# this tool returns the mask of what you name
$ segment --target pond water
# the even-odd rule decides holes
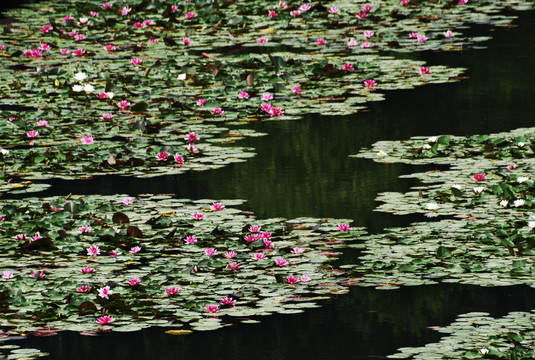
[[[389,92],[385,101],[370,104],[368,111],[345,117],[309,114],[299,121],[267,121],[252,123],[250,128],[270,135],[260,138],[249,138],[239,144],[256,148],[257,156],[243,163],[232,164],[222,169],[149,179],[102,177],[84,181],[54,181],[51,189],[37,195],[42,196],[75,193],[89,194],[96,193],[107,194],[174,193],[183,198],[246,199],[243,209],[252,210],[259,218],[312,216],[354,219],[354,224],[377,232],[386,227],[406,224],[420,218],[396,216],[374,212],[376,194],[385,191],[405,191],[414,181],[397,179],[399,175],[415,171],[413,167],[400,164],[380,164],[367,160],[346,157],[379,140],[407,138],[411,136],[445,134],[463,135],[504,131],[533,125],[534,104],[531,91],[534,81],[535,49],[532,38],[535,28],[534,12],[519,13],[513,27],[491,30],[484,26],[476,26],[472,32],[494,36],[493,40],[484,44],[489,48],[452,53],[421,53],[409,56],[437,64],[465,67],[467,79],[457,83],[424,86],[417,89]],[[85,337],[73,332],[45,338],[27,338],[16,343],[20,346],[38,348],[51,354],[53,359],[122,359],[231,358],[289,359],[309,357],[327,359],[358,359],[383,358],[402,346],[417,346],[436,341],[440,335],[427,327],[448,324],[459,314],[471,311],[484,311],[498,317],[510,311],[528,311],[535,308],[535,290],[527,287],[487,288],[449,284],[384,291],[366,288],[351,288],[350,293],[324,302],[322,307],[297,315],[274,315],[255,325],[236,325],[222,330],[177,337],[164,334],[164,329],[152,329],[130,334],[112,333],[97,337]],[[358,251],[347,251],[341,261],[348,263],[355,260]]]

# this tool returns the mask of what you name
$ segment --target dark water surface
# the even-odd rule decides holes
[[[535,17],[533,12],[520,13],[514,27],[491,30],[478,25],[472,32],[494,36],[493,40],[485,44],[489,49],[450,53],[418,53],[409,56],[428,61],[430,65],[438,64],[468,68],[467,79],[457,83],[426,86],[411,90],[395,91],[386,94],[386,101],[370,104],[369,111],[345,117],[310,115],[299,121],[268,121],[252,123],[250,128],[270,134],[266,137],[246,139],[238,144],[255,148],[258,155],[245,163],[233,164],[222,169],[146,180],[116,177],[102,177],[87,181],[54,181],[54,186],[39,196],[62,194],[173,193],[182,198],[247,199],[244,209],[254,211],[258,217],[298,217],[302,216],[348,218],[374,232],[389,226],[403,225],[415,219],[374,212],[376,194],[385,191],[406,191],[413,181],[397,179],[399,175],[412,172],[418,168],[397,164],[378,164],[368,160],[346,157],[381,139],[403,139],[411,136],[447,134],[463,135],[504,131],[520,127],[534,126],[535,103],[532,89],[535,82]],[[276,315],[265,318],[257,325],[237,325],[216,331],[179,337],[164,334],[164,329],[153,329],[131,334],[112,333],[97,337],[85,337],[71,332],[47,338],[28,338],[16,343],[21,346],[38,348],[51,354],[52,359],[221,359],[360,359],[383,358],[402,346],[418,346],[438,340],[440,334],[426,328],[435,325],[448,325],[459,314],[471,311],[486,311],[497,317],[512,311],[528,311],[535,308],[535,290],[528,287],[488,288],[447,284],[386,291],[353,287],[349,293],[324,302],[321,308],[308,310],[301,315]],[[351,262],[356,254],[348,252],[342,261]]]

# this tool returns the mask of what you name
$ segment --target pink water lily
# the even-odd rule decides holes
[[[180,290],[174,286],[173,286],[166,289],[165,292],[167,296],[171,296],[179,293]]]
[[[230,262],[227,267],[232,270],[235,271],[239,270],[241,267],[241,265],[237,262]]]
[[[288,263],[285,259],[281,258],[276,258],[275,261],[276,265],[281,266],[279,267],[284,267],[288,265]]]
[[[140,284],[141,280],[138,278],[133,278],[129,280],[129,285],[134,286],[136,286]]]
[[[185,18],[188,19],[192,19],[196,17],[196,14],[193,12],[188,12],[187,14],[186,12]]]
[[[77,288],[77,292],[82,293],[86,293],[90,291],[90,287],[86,285],[83,285]]]
[[[113,292],[110,288],[110,286],[106,286],[99,289],[98,290],[98,295],[103,298],[109,299],[109,297]]]
[[[32,130],[28,132],[27,133],[27,137],[32,138],[34,138],[38,136],[38,132],[36,130]]]
[[[174,155],[174,159],[176,163],[180,165],[184,164],[184,159],[181,155],[177,153],[177,154]]]
[[[300,6],[300,10],[302,11],[306,11],[310,10],[311,6],[308,4],[304,4]]]
[[[342,70],[349,71],[353,71],[353,65],[351,64],[346,63],[342,66]]]
[[[376,81],[372,79],[368,79],[364,81],[364,86],[369,89],[371,89],[375,87],[376,85]]]
[[[230,259],[234,258],[237,254],[235,251],[230,251],[224,254],[224,256],[225,258]]]
[[[430,69],[426,67],[420,67],[419,70],[419,72],[421,75],[430,74]]]
[[[78,49],[73,52],[73,56],[77,57],[82,56],[86,53],[85,52],[83,49]]]
[[[120,108],[124,110],[128,108],[129,106],[130,108],[131,103],[128,101],[124,100],[120,102],[119,101],[118,105]]]
[[[216,255],[217,250],[214,248],[207,248],[205,251],[205,253],[206,255],[211,257]]]
[[[100,250],[98,246],[92,245],[86,249],[89,256],[96,256],[100,254]]]
[[[94,139],[93,136],[87,135],[80,138],[80,139],[83,144],[88,145],[92,144],[94,143]]]
[[[224,209],[225,207],[222,203],[216,202],[211,205],[211,210],[214,211],[220,211]]]
[[[249,99],[249,94],[247,92],[243,91],[239,93],[238,96],[241,99]]]
[[[271,10],[269,10],[268,15],[271,19],[272,19],[278,15],[275,11]]]
[[[325,39],[321,38],[320,38],[316,40],[316,44],[319,45],[324,45],[325,43]]]
[[[41,32],[43,33],[47,33],[53,30],[53,29],[52,25],[48,24],[49,25],[46,25],[41,28]]]
[[[235,306],[236,302],[232,297],[225,297],[220,300],[220,305],[222,306],[226,306],[230,308]]]
[[[106,315],[101,317],[96,321],[96,322],[101,325],[104,325],[109,324],[115,321],[115,318],[111,317],[113,316]]]
[[[220,311],[220,307],[217,305],[210,305],[206,306],[205,310],[210,313],[216,313]]]
[[[295,284],[299,282],[300,280],[293,276],[287,276],[287,278],[286,279],[288,284]]]
[[[187,236],[184,240],[185,243],[188,244],[195,244],[197,242],[197,238],[196,240],[195,236]]]
[[[138,246],[134,246],[136,247],[132,247],[130,250],[130,253],[133,254],[135,254],[139,252],[140,250],[141,252],[141,248]]]
[[[253,259],[257,261],[259,261],[265,259],[265,254],[261,253],[256,253],[253,255]]]
[[[257,42],[260,43],[267,43],[268,41],[268,39],[264,37],[262,37],[258,39]]]
[[[351,231],[351,227],[348,224],[344,223],[339,223],[337,226],[340,232],[341,231]]]
[[[204,105],[206,101],[205,99],[199,99],[196,104],[198,106],[204,106]]]
[[[199,212],[195,212],[192,216],[193,219],[198,220],[203,220],[204,218],[204,214],[203,214]]]
[[[95,269],[91,267],[83,267],[79,270],[84,274],[88,274],[96,272],[95,271]]]
[[[304,251],[303,249],[298,247],[294,247],[292,250],[292,253],[299,254],[303,253]]]
[[[13,273],[12,273],[9,271],[4,271],[2,277],[4,279],[9,279],[13,278]]]
[[[138,58],[133,58],[130,60],[131,64],[136,65],[140,65],[142,63],[142,59]]]
[[[166,161],[168,158],[170,154],[171,153],[165,152],[159,152],[156,157],[158,159],[156,160],[162,161]]]
[[[114,45],[108,44],[110,45],[106,45],[105,48],[108,52],[111,52],[116,50],[116,47]]]

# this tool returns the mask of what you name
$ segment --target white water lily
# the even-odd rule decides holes
[[[525,202],[526,201],[522,199],[518,199],[514,201],[514,206],[517,207],[523,206]]]
[[[476,186],[478,187],[474,187],[473,190],[476,194],[480,194],[485,188],[484,186]]]
[[[521,148],[525,146],[525,143],[523,142],[519,142],[518,141],[517,146]]]
[[[428,142],[433,143],[437,141],[438,139],[439,138],[435,136],[431,136],[433,137],[429,137],[428,140],[427,138]]]
[[[379,151],[377,154],[377,156],[382,157],[386,156],[387,154],[387,153],[383,151]]]
[[[462,190],[462,185],[456,184],[451,185],[452,188],[455,188],[459,190]]]
[[[505,199],[501,201],[500,202],[499,204],[503,207],[507,207],[508,205],[508,200]]]
[[[481,348],[483,349],[480,349],[480,353],[484,355],[488,353],[489,351],[489,350],[485,348]]]
[[[74,74],[74,79],[81,82],[82,81],[84,81],[87,77],[87,75],[86,74],[82,72],[77,72],[79,73]]]
[[[115,94],[112,92],[107,92],[106,94],[109,99],[113,99],[113,98]]]
[[[528,178],[530,177],[518,177],[517,180],[518,183],[522,183],[530,179]]]
[[[427,144],[424,144],[422,147],[427,150],[431,149],[431,145]]]
[[[80,92],[84,90],[84,87],[81,85],[73,85],[72,88],[73,91],[76,92]]]
[[[535,228],[535,221],[529,221],[528,224],[527,224],[530,229],[531,229]]]
[[[187,75],[184,73],[180,74],[179,74],[177,78],[179,80],[186,80]]]
[[[439,205],[435,202],[429,202],[431,203],[427,203],[426,206],[427,210],[434,211],[438,209],[439,207]]]
[[[93,86],[89,84],[85,84],[83,88],[83,89],[86,93],[90,93],[94,91],[94,87]]]
[[[3,156],[7,156],[8,155],[10,151],[6,149],[1,149],[0,152],[1,152]]]

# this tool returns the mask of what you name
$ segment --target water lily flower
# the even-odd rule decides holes
[[[189,152],[193,154],[198,153],[198,150],[194,144],[188,144],[186,148]]]
[[[292,88],[292,92],[299,95],[301,93],[302,89],[299,87],[296,86]]]
[[[86,52],[82,49],[78,49],[73,52],[73,56],[77,57],[79,56],[83,56],[85,53]]]
[[[213,114],[217,115],[221,115],[225,112],[223,110],[219,108],[215,108],[213,111]]]
[[[364,86],[368,89],[374,88],[376,85],[376,81],[372,79],[368,79],[364,81]]]
[[[84,274],[88,274],[96,272],[95,271],[95,269],[91,267],[83,267],[79,270]]]
[[[13,278],[13,274],[9,271],[4,271],[3,274],[3,279],[9,279]]]
[[[210,257],[215,255],[217,251],[215,248],[208,248],[206,249],[205,250],[205,254]]]
[[[84,87],[81,85],[75,84],[77,85],[73,85],[72,87],[72,90],[75,92],[80,92],[84,90]]]
[[[177,79],[182,81],[186,80],[187,76],[187,74],[185,73],[181,73],[183,74],[179,74],[177,77]]]
[[[261,226],[255,225],[251,225],[249,228],[249,232],[260,232],[261,228]]]
[[[276,265],[281,266],[279,267],[284,267],[288,265],[288,263],[285,259],[281,258],[276,258],[275,261]]]
[[[429,144],[424,144],[422,147],[423,149],[428,150],[432,148],[433,147]]]
[[[410,0],[401,0],[401,4],[400,2],[401,5],[406,5],[410,3]]]
[[[304,250],[303,249],[298,247],[295,247],[292,249],[292,253],[296,254],[300,254],[304,252]]]
[[[251,234],[246,236],[245,236],[244,240],[247,242],[253,242],[260,239],[261,237],[261,235],[259,234]]]
[[[174,155],[174,159],[176,163],[180,165],[184,164],[184,158],[179,154],[177,153]]]
[[[518,183],[522,183],[529,180],[529,177],[518,177],[517,180]]]
[[[204,214],[199,212],[195,212],[192,216],[193,219],[198,220],[203,220],[204,218]]]
[[[131,103],[128,101],[124,100],[120,102],[119,101],[118,105],[122,110],[126,110],[129,106],[130,108]]]
[[[67,55],[70,51],[69,49],[60,49],[60,53],[63,55]]]
[[[139,253],[138,252],[142,249],[138,246],[134,246],[136,247],[132,247],[130,250],[130,253],[133,254]]]
[[[354,15],[356,16],[356,17],[360,19],[363,19],[367,17],[369,15],[365,12],[360,12]]]
[[[342,70],[349,71],[353,71],[353,65],[351,64],[346,63],[342,66]]]
[[[102,115],[102,119],[107,120],[108,120],[112,119],[113,115],[112,113],[106,113]]]
[[[321,38],[320,38],[316,40],[316,44],[319,45],[324,45],[325,43],[325,39]]]
[[[180,290],[177,287],[173,286],[168,288],[165,291],[167,296],[171,296],[179,293]]]
[[[184,45],[188,45],[187,46],[191,45],[191,40],[188,38],[184,38],[183,41]]]
[[[425,43],[427,41],[427,37],[426,36],[422,34],[418,34],[417,39],[418,43]]]
[[[93,17],[99,17],[99,13],[94,11],[90,11],[90,16]]]
[[[365,31],[364,33],[365,37],[366,37],[368,38],[373,36],[374,34],[374,32],[372,31]]]
[[[82,293],[86,293],[90,291],[90,287],[86,285],[83,285],[77,288],[77,292]]]
[[[185,18],[188,19],[192,19],[196,17],[196,14],[193,12],[188,12],[187,14],[186,12]]]
[[[105,48],[108,52],[111,52],[116,50],[116,47],[114,45],[108,44],[110,45],[106,45]]]
[[[263,239],[263,241],[264,247],[270,249],[274,248],[274,246],[273,242],[268,239]]]
[[[430,202],[426,204],[426,209],[432,211],[434,211],[438,209],[439,207],[438,203],[434,202]]]
[[[487,354],[488,354],[489,350],[485,348],[481,348],[483,349],[480,349],[480,353],[484,355]]]
[[[531,228],[529,229],[531,229],[535,228],[535,221],[529,221],[527,225],[529,225],[527,226]]]
[[[236,299],[235,301],[232,297],[225,297],[220,300],[220,305],[222,306],[226,306],[230,308],[234,307],[236,303]]]
[[[77,31],[75,30],[70,31],[68,34],[70,35],[68,36],[74,37],[77,33]]]
[[[253,255],[253,259],[257,261],[259,261],[265,259],[265,254],[261,253],[256,253]]]
[[[306,11],[305,12],[310,10],[311,6],[308,4],[304,4],[300,6],[300,10],[302,11]]]
[[[482,173],[478,173],[478,174],[473,175],[473,179],[476,181],[481,181],[486,180],[486,175]]]
[[[363,12],[369,12],[373,9],[371,5],[364,5],[362,9]]]
[[[277,16],[278,15],[275,11],[271,10],[269,10],[268,15],[271,19]]]
[[[112,250],[110,253],[110,257],[115,257],[119,255],[119,254],[116,250]],[[114,228],[116,234],[117,233],[119,232],[117,230],[121,231],[117,228]]]
[[[524,205],[525,201],[526,200],[520,199],[516,199],[518,200],[515,200],[513,204],[514,204],[515,207],[520,207]]]
[[[178,10],[178,6],[176,5],[171,5],[171,9],[169,9],[173,12],[179,11]]]
[[[197,242],[197,238],[196,240],[195,236],[187,236],[184,241],[187,244],[193,244]]]
[[[478,187],[474,187],[473,190],[476,194],[480,194],[485,188],[484,186],[476,186]]]
[[[291,285],[298,283],[300,280],[293,276],[287,276],[287,278],[286,279],[288,284],[293,284]]]
[[[340,12],[340,10],[336,7],[332,7],[328,9],[328,12],[331,14],[339,14]]]
[[[303,282],[307,282],[311,280],[311,278],[310,277],[306,275],[302,275],[301,277],[301,281]]]
[[[220,311],[220,307],[217,305],[210,305],[206,306],[205,310],[210,313],[216,313]]]
[[[112,323],[116,319],[111,316],[107,315],[100,317],[96,322],[101,325],[104,325]]]
[[[84,39],[85,38],[84,34],[76,34],[74,37],[76,41],[79,41]]]
[[[87,254],[90,256],[96,256],[100,254],[100,250],[98,246],[92,245],[87,248]]]
[[[137,58],[133,58],[130,60],[131,64],[136,65],[140,65],[142,63],[142,59]]]
[[[347,45],[351,47],[355,46],[356,45],[356,41],[353,39],[348,39],[347,41]]]
[[[211,205],[211,210],[214,211],[220,211],[224,209],[225,207],[222,203],[216,202]]]
[[[170,154],[171,153],[165,152],[159,152],[156,157],[158,159],[156,160],[162,161],[166,161],[168,158]]]
[[[150,39],[149,42],[152,43],[159,43],[159,40],[157,39]]]
[[[122,8],[121,11],[121,15],[125,16],[129,14],[131,10],[132,9],[127,6],[126,6]]]
[[[234,258],[237,254],[235,251],[230,251],[224,254],[224,256],[225,258],[230,259]]]
[[[196,104],[198,106],[204,106],[204,105],[206,101],[205,99],[199,99]]]
[[[141,281],[139,278],[133,278],[129,280],[129,285],[134,286],[139,285]]]
[[[0,153],[4,156],[6,156],[11,152],[7,149],[2,149],[4,148],[0,149]],[[3,218],[2,219],[3,221]]]
[[[86,233],[90,233],[92,230],[91,226],[89,226],[83,225],[85,226],[81,226],[78,230],[79,233],[82,234]]]
[[[249,94],[247,92],[243,91],[239,93],[238,96],[241,99],[249,99]]]
[[[341,231],[351,231],[351,226],[350,228],[349,224],[343,223],[339,223],[337,226],[340,232]]]
[[[503,207],[507,207],[508,205],[508,200],[504,199],[505,200],[502,200],[498,203]]]
[[[41,50],[43,51],[47,51],[51,49],[51,48],[48,44],[44,43],[43,43],[39,46],[41,46]]]
[[[515,163],[508,165],[507,164],[506,169],[510,171],[510,170],[515,169],[517,168],[517,164],[513,164]]]
[[[80,138],[80,139],[83,144],[88,145],[93,144],[94,140],[93,136],[87,135]]]
[[[27,133],[27,137],[32,138],[36,137],[38,136],[38,132],[36,130],[32,130],[28,132]]]
[[[364,42],[361,44],[361,48],[366,49],[364,48],[369,48],[370,44],[369,42]]]
[[[459,0],[458,3],[460,5],[462,5],[467,4],[468,0]]]
[[[419,35],[419,34],[415,32],[411,32],[410,34],[409,32],[409,36],[410,40],[411,38],[415,38],[417,39]]]
[[[133,27],[137,29],[139,28],[143,28],[144,27],[143,23],[139,22],[135,22],[137,23],[134,23]]]
[[[448,38],[452,38],[454,35],[452,31],[450,30],[448,30],[443,33],[444,37]]]
[[[419,69],[419,73],[422,75],[426,74],[430,74],[430,69],[426,67],[420,67]]]
[[[286,9],[287,7],[287,3],[283,1],[279,1],[279,7],[282,9]]]
[[[521,148],[525,146],[525,143],[523,142],[519,142],[518,141],[517,146]]]
[[[237,262],[232,262],[230,263],[229,263],[227,267],[232,270],[235,271],[239,270],[241,267],[241,265]]]
[[[258,39],[257,42],[260,43],[267,43],[268,41],[268,39],[264,37],[262,37]]]

